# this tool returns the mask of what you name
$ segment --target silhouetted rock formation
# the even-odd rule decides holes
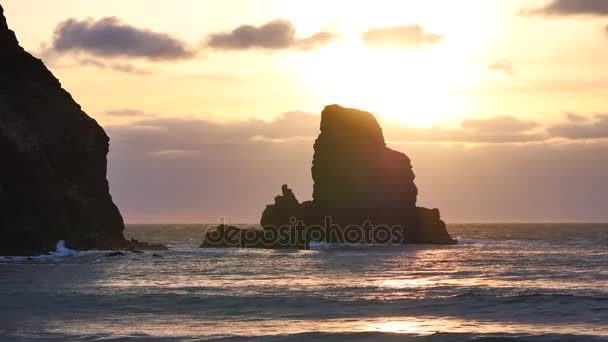
[[[282,195],[276,196],[274,205],[268,205],[262,215],[262,221],[267,225],[272,225],[279,226],[288,222],[293,217],[297,218],[302,217],[303,213],[302,208],[299,202],[296,198],[291,189],[288,188],[287,185],[282,185]]]
[[[145,248],[158,249],[164,246],[141,244],[136,241],[126,241],[123,236],[124,223],[119,211],[112,201],[106,177],[106,157],[109,146],[109,138],[95,120],[86,115],[40,60],[35,58],[20,47],[13,31],[9,30],[0,5],[0,155],[2,159],[0,170],[0,255],[32,255],[53,251],[58,240],[65,240],[69,248],[82,250],[93,249]]]
[[[262,229],[251,227],[243,228],[221,225],[207,232],[201,247],[303,248],[309,247],[311,242],[330,242],[400,244],[414,243],[447,244],[457,243],[449,235],[437,209],[429,209],[416,206],[418,191],[416,187],[410,159],[404,154],[387,148],[381,128],[371,113],[332,105],[324,109],[321,120],[321,132],[314,145],[312,176],[314,181],[313,200],[300,203],[287,185],[282,185],[282,194],[275,197],[275,203],[266,207],[261,218]]]
[[[291,190],[285,184],[282,189],[283,195],[275,197],[275,204],[267,206],[260,221],[263,226],[274,225],[290,225],[292,216],[308,225],[322,224],[326,217],[331,217],[331,223],[343,228],[352,225],[362,226],[367,220],[372,225],[403,226],[403,243],[422,243],[451,244],[456,243],[449,235],[437,209],[420,208],[416,206],[417,190],[410,160],[405,154],[392,150],[386,146],[381,128],[372,113],[330,105],[323,110],[321,121],[321,132],[314,145],[314,151],[312,174],[314,185],[312,202],[305,202],[298,206],[297,201]],[[337,240],[328,236],[327,241]]]

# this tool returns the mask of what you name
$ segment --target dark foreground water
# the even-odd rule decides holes
[[[204,226],[128,226],[128,235],[144,240],[171,244],[171,250],[156,257],[149,253],[107,258],[104,252],[80,253],[62,249],[56,255],[27,260],[20,258],[0,258],[0,341],[115,341],[120,340],[193,341],[210,339],[276,341],[322,340],[469,341],[608,341],[608,225],[451,225],[450,232],[462,240],[458,246],[355,247],[351,246],[319,246],[309,251],[279,251],[224,249],[198,249]]]

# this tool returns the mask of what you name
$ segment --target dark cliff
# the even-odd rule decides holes
[[[323,223],[325,217],[332,217],[332,222],[343,227],[350,225],[363,225],[366,220],[373,225],[401,225],[404,229],[404,243],[424,243],[451,244],[455,242],[449,235],[437,209],[417,208],[416,203],[418,191],[414,181],[415,177],[410,160],[406,155],[386,147],[381,128],[373,115],[367,112],[332,105],[325,108],[322,115],[320,128],[321,132],[314,145],[312,176],[314,181],[313,200],[299,204],[292,192],[287,186],[283,186],[282,195],[275,198],[275,204],[267,206],[260,221],[263,226],[289,224],[291,216],[309,225]]]
[[[0,169],[0,255],[30,255],[53,251],[58,240],[65,240],[68,247],[76,249],[107,249],[129,247],[123,236],[124,223],[120,213],[112,200],[106,176],[106,157],[109,147],[109,138],[95,120],[87,115],[40,60],[27,53],[19,44],[13,31],[9,30],[3,11],[0,5],[0,155],[3,163]]]

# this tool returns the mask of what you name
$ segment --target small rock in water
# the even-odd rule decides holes
[[[137,240],[132,238],[129,242],[129,246],[127,250],[133,249],[141,251],[142,250],[158,251],[163,250],[167,250],[169,249],[165,246],[161,244],[154,244],[143,242],[141,242]]]
[[[115,252],[111,252],[106,255],[108,257],[124,256],[126,254],[123,252],[117,251]]]
[[[136,249],[132,247],[128,248],[127,247],[126,251],[137,254],[143,254],[144,252],[140,250]]]
[[[151,257],[159,258],[163,258],[163,256],[159,254],[155,253],[151,255],[153,256]]]

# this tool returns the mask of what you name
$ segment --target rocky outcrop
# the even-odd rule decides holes
[[[267,225],[273,225],[278,226],[290,222],[290,218],[295,218],[302,217],[303,213],[302,207],[291,189],[289,189],[287,185],[282,185],[282,195],[275,196],[275,204],[267,206],[262,215],[262,221]]]
[[[372,114],[367,112],[332,105],[325,108],[322,115],[320,128],[321,132],[314,145],[312,172],[314,183],[312,202],[305,202],[299,205],[291,190],[285,184],[282,189],[283,195],[275,198],[275,204],[267,206],[260,221],[263,226],[278,225],[286,225],[295,220],[302,220],[307,226],[322,224],[330,217],[332,225],[344,228],[350,225],[363,226],[367,221],[372,226],[386,225],[390,227],[401,226],[402,243],[418,243],[451,244],[456,243],[449,235],[437,209],[417,208],[416,203],[418,191],[414,182],[415,177],[410,160],[406,155],[387,147],[380,126]],[[331,242],[337,240],[328,234],[325,239]]]
[[[333,105],[326,107],[322,114],[321,125],[321,132],[315,143],[312,169],[313,185],[313,199],[316,209],[332,216],[337,223],[361,222],[366,219],[381,223],[410,221],[415,214],[415,206],[417,193],[410,159],[404,154],[387,148],[384,139],[381,128],[372,114],[365,112]]]
[[[109,138],[95,120],[87,115],[40,60],[35,58],[20,47],[13,31],[9,30],[0,5],[0,156],[2,163],[0,170],[0,255],[32,255],[53,251],[58,240],[64,240],[69,248],[82,250],[95,249],[143,248],[154,249],[163,247],[124,240],[123,235],[124,224],[120,213],[111,198],[106,177],[106,157],[109,147]]]
[[[379,124],[371,113],[333,105],[325,108],[322,114],[320,128],[321,132],[314,145],[312,176],[314,181],[313,200],[300,203],[288,185],[282,185],[282,194],[275,197],[275,202],[265,208],[261,220],[262,228],[250,227],[243,228],[221,225],[209,231],[200,247],[299,248],[307,248],[314,242],[362,243],[371,244],[406,244],[410,243],[449,244],[457,243],[449,235],[438,209],[421,208],[416,205],[418,192],[410,159],[404,154],[387,147]]]

